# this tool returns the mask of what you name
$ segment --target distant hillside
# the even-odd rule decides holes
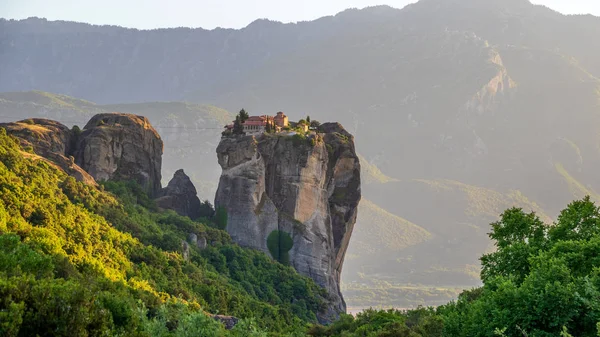
[[[422,0],[401,10],[383,6],[345,12],[308,22],[286,24],[259,19],[241,30],[223,29],[208,30],[181,28],[145,31],[32,18],[18,21],[0,20],[0,91],[41,90],[66,94],[104,104],[157,101],[187,101],[215,105],[233,112],[243,107],[253,115],[282,110],[295,118],[308,115],[319,121],[340,121],[356,138],[357,150],[364,158],[364,196],[374,204],[357,223],[357,234],[375,218],[386,228],[408,228],[401,218],[431,233],[430,239],[367,261],[354,260],[344,270],[343,281],[356,282],[368,263],[374,268],[367,274],[403,282],[458,285],[477,283],[478,255],[491,248],[486,236],[488,226],[504,208],[516,205],[535,210],[552,219],[566,203],[587,193],[598,199],[600,184],[597,172],[600,165],[600,18],[589,16],[566,16],[525,0]],[[166,139],[169,155],[195,170],[202,197],[210,199],[218,173],[213,151],[222,122],[232,117],[207,106],[170,103],[174,106],[119,105],[111,107],[141,114],[154,113],[149,117]],[[70,104],[90,110],[109,108],[54,95],[14,98],[19,109],[12,111],[47,111],[76,120],[81,109],[67,108]],[[358,248],[376,241],[355,236]],[[167,116],[197,115],[184,123]],[[377,227],[361,233],[378,233]],[[46,103],[39,105],[30,102],[41,99]]]

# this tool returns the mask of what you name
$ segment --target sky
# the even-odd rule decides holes
[[[174,27],[199,27],[210,29],[217,27],[232,28],[242,28],[257,19],[265,18],[285,22],[293,22],[311,20],[328,15],[332,15],[349,8],[362,8],[375,5],[388,5],[399,9],[416,0],[379,1],[375,0],[210,0],[0,0],[0,17],[10,19],[22,19],[34,16],[46,18],[50,20],[63,20],[85,22],[95,24],[106,24],[143,29]],[[565,14],[593,14],[600,17],[600,0],[532,0],[533,3],[542,4]]]

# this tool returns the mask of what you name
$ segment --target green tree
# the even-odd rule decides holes
[[[249,118],[249,114],[244,110],[246,109],[241,109],[239,113],[241,123],[243,124]]]
[[[494,253],[487,254],[481,257],[482,267],[481,277],[484,281],[491,277],[498,276],[510,276],[515,277],[518,282],[523,281],[528,274],[530,269],[529,258],[540,250],[546,246],[546,226],[535,213],[526,213],[521,209],[515,207],[504,212],[501,216],[501,220],[492,224],[491,223],[492,231],[488,236],[495,241],[497,249]]]
[[[587,195],[584,199],[572,202],[566,209],[561,212],[557,220],[556,226],[552,227],[549,231],[549,237],[551,241],[556,242],[560,240],[588,240],[600,234],[600,212],[598,207],[591,200]]]
[[[235,119],[232,132],[235,134],[239,135],[244,134],[243,122],[242,121],[239,115]]]
[[[281,263],[285,265],[289,265],[289,252],[293,246],[293,240],[289,234],[283,231],[276,230],[271,232],[267,238],[267,246],[273,258]]]
[[[199,216],[202,218],[207,218],[209,219],[215,216],[215,210],[213,206],[208,200],[203,200],[205,201],[201,202],[199,212]]]
[[[224,230],[227,228],[228,217],[227,210],[223,207],[217,207],[215,215],[215,223],[219,229]]]

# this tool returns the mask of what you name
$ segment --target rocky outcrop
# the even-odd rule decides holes
[[[113,113],[96,115],[91,119],[82,131],[77,128],[71,129],[58,122],[46,119],[29,119],[13,123],[0,124],[10,134],[18,138],[24,148],[31,147],[34,152],[57,166],[80,181],[90,184],[96,184],[96,180],[134,180],[144,186],[155,196],[159,195],[161,191],[161,169],[163,144],[161,138],[146,118],[134,115]]]
[[[332,300],[326,312],[321,313],[319,319],[323,322],[330,321],[346,310],[339,286],[344,257],[357,215],[357,207],[361,197],[359,160],[355,152],[353,137],[338,123],[326,123],[306,138],[298,135],[278,134],[223,138],[216,151],[222,171],[214,206],[226,209],[228,215],[227,230],[234,241],[243,246],[261,250],[283,263],[289,263],[300,273],[310,277],[331,294]]]
[[[161,193],[161,197],[156,200],[158,207],[173,210],[183,216],[187,216],[193,219],[200,217],[200,209],[201,203],[194,185],[190,179],[183,170],[178,170],[166,188],[162,189]]]
[[[235,317],[231,316],[217,315],[212,315],[213,319],[223,324],[226,330],[231,330],[236,326],[239,321],[239,319]]]
[[[146,117],[127,114],[114,113],[112,114],[99,114],[95,116],[88,122],[78,140],[75,155],[76,162],[97,180],[134,180],[144,187],[154,196],[159,196],[161,189],[161,174],[163,143],[159,135],[150,123]]]
[[[0,124],[0,127],[6,129],[7,133],[17,138],[24,149],[31,148],[38,155],[54,164],[61,169],[78,180],[94,186],[96,183],[93,177],[75,163],[74,159],[71,155],[75,147],[78,133],[70,129],[66,126],[58,122],[51,120],[38,118],[34,118],[17,122]]]

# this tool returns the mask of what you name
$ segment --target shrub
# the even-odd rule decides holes
[[[226,209],[222,207],[218,207],[216,210],[215,219],[215,223],[218,229],[224,230],[227,228],[228,216],[227,211]]]
[[[283,231],[276,230],[271,232],[267,239],[267,246],[270,252],[272,257],[279,262],[285,265],[289,265],[289,252],[293,246],[293,240],[289,234]]]

